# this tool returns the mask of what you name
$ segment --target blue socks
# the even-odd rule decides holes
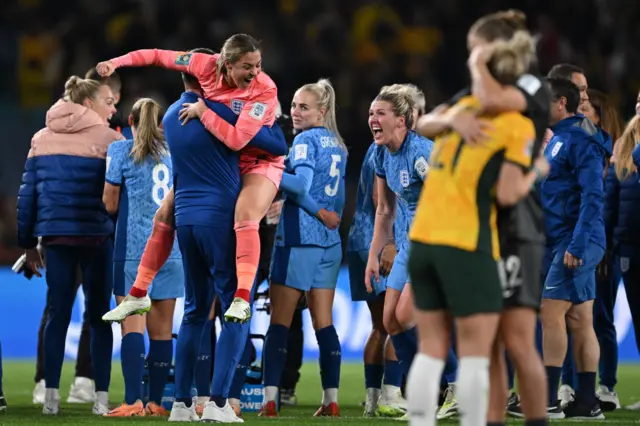
[[[212,366],[211,357],[212,351],[211,332],[214,322],[213,320],[208,320],[205,324],[202,333],[199,349],[195,366],[195,386],[197,390],[197,396],[206,397],[210,396],[211,390],[211,370]]]
[[[229,392],[229,398],[240,399],[241,395],[242,389],[246,381],[247,370],[251,361],[252,346],[251,342],[249,338],[248,338],[242,355],[240,361],[237,366],[234,375]]]
[[[149,401],[154,402],[161,406],[165,386],[167,382],[173,356],[173,340],[150,340],[150,346],[147,360],[149,375]]]
[[[125,388],[125,402],[130,405],[135,403],[138,400],[142,400],[142,379],[145,361],[145,344],[143,334],[139,333],[128,333],[122,338],[121,355],[121,362]]]
[[[334,326],[330,325],[315,332],[320,352],[320,357],[319,359],[321,380],[323,389],[328,389],[339,388],[341,360],[341,348],[338,336]]]
[[[391,337],[398,361],[402,369],[403,376],[407,374],[417,351],[417,339],[415,327],[413,328],[402,332],[395,335],[391,335]]]
[[[575,368],[575,363],[574,359],[572,337],[570,333],[568,333],[568,340],[567,353],[563,364],[561,382],[564,385],[569,385],[574,389],[578,388],[577,379]]]
[[[505,354],[505,359],[507,371],[508,379],[508,384],[509,390],[510,390],[514,389],[515,383],[515,374],[513,365],[510,360],[507,354]]]
[[[272,386],[279,387],[286,360],[287,352],[287,346],[289,329],[284,325],[270,325],[267,332],[263,349],[264,353],[263,382],[264,386]]]
[[[577,374],[578,386],[576,392],[576,399],[581,402],[591,407],[591,406],[595,405],[596,401],[595,387],[596,381],[596,372],[581,372]]]
[[[400,363],[396,360],[386,360],[384,368],[384,379],[383,381],[385,385],[389,385],[397,387],[402,387],[403,369]]]
[[[562,371],[562,367],[545,366],[547,374],[548,384],[548,396],[549,400],[548,407],[555,406],[557,402],[558,387]],[[595,384],[594,387],[595,390]]]
[[[456,379],[456,376],[458,368],[458,362],[457,357],[452,347],[451,347],[447,357],[446,362],[443,373],[443,378],[447,381],[447,385],[451,383],[455,383]]]
[[[383,377],[385,369],[384,365],[372,364],[365,364],[364,368],[365,380],[365,389],[373,388],[376,389],[381,389]]]

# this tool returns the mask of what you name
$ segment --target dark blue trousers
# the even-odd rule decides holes
[[[108,391],[110,382],[113,338],[111,326],[102,320],[102,316],[110,310],[110,303],[113,290],[112,269],[113,243],[109,237],[101,246],[75,246],[51,245],[46,247],[46,276],[50,305],[49,315],[44,332],[45,378],[47,388],[59,388],[61,371],[64,358],[66,337],[77,292],[77,272],[79,266],[83,276],[83,288],[85,295],[85,307],[91,329],[90,348],[96,391]]]
[[[226,311],[232,302],[237,286],[235,263],[235,235],[232,222],[209,226],[177,226],[178,240],[183,260],[185,276],[185,295],[184,314],[176,347],[175,373],[176,395],[177,400],[191,398],[191,389],[193,381],[194,369],[205,323],[208,319],[215,293],[218,297],[222,312]],[[250,323],[240,324],[223,321],[219,340],[216,346],[211,393],[212,396],[228,398],[229,390],[247,340]]]

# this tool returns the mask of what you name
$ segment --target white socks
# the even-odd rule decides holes
[[[336,388],[328,388],[330,389],[325,389],[323,392],[322,404],[323,406],[327,406],[331,404],[332,403],[337,403],[338,401],[338,389]]]
[[[98,391],[100,392],[96,392],[96,402],[106,406],[108,406],[108,392],[102,391]]]
[[[265,386],[264,389],[263,400],[263,404],[264,406],[267,402],[276,401],[276,400],[278,396],[278,387],[274,386]]]
[[[459,368],[456,383],[456,395],[459,408],[460,426],[486,426],[488,405],[489,385],[489,359],[481,357],[465,357],[459,359]]]
[[[434,358],[421,353],[417,353],[414,359],[408,375],[406,391],[408,404],[409,426],[434,426],[436,423],[436,415],[440,386],[440,381],[442,373],[444,369],[445,361]]]

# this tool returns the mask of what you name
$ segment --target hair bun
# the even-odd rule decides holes
[[[526,28],[526,17],[525,13],[519,10],[515,9],[509,9],[503,13],[503,18],[508,21],[509,21],[517,28]]]
[[[78,76],[74,75],[69,78],[65,84],[65,90],[71,90],[79,85],[82,81],[82,79]]]

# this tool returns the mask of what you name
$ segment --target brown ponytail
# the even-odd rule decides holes
[[[132,109],[130,118],[131,124],[136,130],[133,147],[130,154],[134,159],[134,163],[142,163],[150,154],[156,162],[160,162],[161,157],[167,153],[168,149],[161,125],[163,114],[162,108],[155,100],[148,98],[142,98],[135,103]]]

